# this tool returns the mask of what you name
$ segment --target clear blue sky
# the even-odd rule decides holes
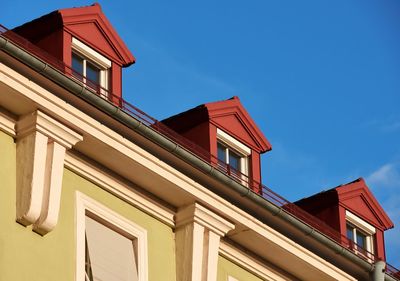
[[[362,176],[398,228],[385,233],[389,262],[400,268],[400,6],[399,0],[274,1],[270,0],[248,1],[162,1],[101,1],[103,10],[137,59],[137,63],[124,71],[124,95],[127,100],[159,120],[203,103],[225,99],[237,95],[273,146],[273,150],[262,157],[263,180],[266,185],[292,201],[353,180]],[[91,4],[87,1],[61,1],[41,2],[15,0],[2,5],[1,24],[11,28],[56,9]]]

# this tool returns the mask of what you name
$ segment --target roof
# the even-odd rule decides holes
[[[112,60],[122,66],[129,66],[135,62],[135,58],[110,23],[102,11],[101,6],[97,3],[89,6],[77,7],[57,10],[19,26],[12,30],[34,43],[39,40],[61,29],[63,29],[84,43],[99,51]]]
[[[294,203],[301,207],[318,202],[324,202],[324,204],[319,204],[321,208],[331,206],[334,204],[338,204],[372,224],[376,227],[386,230],[394,227],[393,223],[374,196],[368,187],[364,179],[363,178],[359,178],[351,182],[346,183],[325,191],[320,192],[309,197],[300,200]]]
[[[374,224],[378,223],[386,230],[394,227],[393,223],[388,216],[374,196],[371,192],[363,178],[360,178],[352,182],[339,186],[335,188],[338,194],[339,203],[347,209],[359,215],[368,221],[375,222]]]
[[[209,122],[250,146],[257,151],[261,153],[271,150],[271,145],[264,135],[255,123],[241,103],[239,97],[235,96],[230,99],[203,104],[163,120],[162,122],[179,133],[184,132],[204,122]]]

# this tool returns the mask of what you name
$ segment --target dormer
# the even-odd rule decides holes
[[[58,10],[15,28],[13,31],[25,38],[46,51],[57,59],[65,64],[65,73],[71,75],[76,79],[85,84],[88,88],[92,89],[103,97],[115,103],[119,103],[122,96],[122,68],[130,65],[134,63],[135,59],[103,13],[99,4],[97,3],[90,6]]]
[[[163,120],[162,122],[180,134],[184,136],[200,146],[212,155],[211,160],[214,164],[226,169],[226,172],[237,178],[237,179],[257,192],[261,192],[259,185],[261,179],[260,154],[265,152],[271,150],[271,145],[249,115],[241,103],[237,96],[227,100],[203,104],[187,111]]]
[[[361,254],[364,248],[368,252],[373,254],[381,260],[385,260],[384,232],[394,226],[390,219],[371,192],[363,179],[360,178],[352,182],[342,185],[295,202],[294,203],[319,218],[342,234],[343,237],[347,237],[352,245],[353,249]]]

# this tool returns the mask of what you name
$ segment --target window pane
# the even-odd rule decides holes
[[[353,241],[354,241],[354,236],[353,231],[354,229],[351,225],[347,224],[347,238],[348,238]]]
[[[74,71],[75,76],[81,80],[82,80],[83,76],[83,59],[75,54],[72,54],[72,68]]]
[[[89,62],[87,60],[86,65],[86,78],[88,78],[90,82],[94,83],[93,87],[100,84],[100,72],[99,68],[98,68]]]
[[[231,150],[229,150],[229,165],[237,171],[240,171],[240,161],[241,157],[237,154]]]
[[[226,147],[219,143],[217,144],[218,150],[218,159],[224,163],[226,163]]]
[[[90,260],[91,269],[94,281],[138,281],[138,276],[133,241],[98,222],[86,216],[86,222],[87,249]]]
[[[356,233],[357,242],[356,243],[361,247],[364,249],[366,249],[366,235],[363,234],[358,231]]]

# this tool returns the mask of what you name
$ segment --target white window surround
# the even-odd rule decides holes
[[[231,276],[228,276],[228,280],[226,281],[239,281],[239,280]]]
[[[374,227],[365,221],[354,214],[347,210],[346,211],[346,220],[358,228],[370,235],[372,235],[376,233],[376,231],[375,227]]]
[[[251,149],[231,136],[218,128],[217,129],[217,139],[221,141],[241,154],[245,156],[249,156],[251,153]]]
[[[147,231],[141,227],[123,217],[112,210],[104,206],[88,196],[78,191],[76,193],[76,255],[77,253],[76,262],[76,281],[85,280],[85,226],[86,216],[89,214],[109,223],[108,226],[113,229],[117,229],[127,234],[136,240],[135,246],[137,246],[136,253],[137,259],[138,281],[148,281],[148,260],[147,237]]]
[[[99,53],[83,43],[77,39],[73,37],[72,40],[72,49],[83,55],[103,68],[106,69],[111,67],[111,61]]]

